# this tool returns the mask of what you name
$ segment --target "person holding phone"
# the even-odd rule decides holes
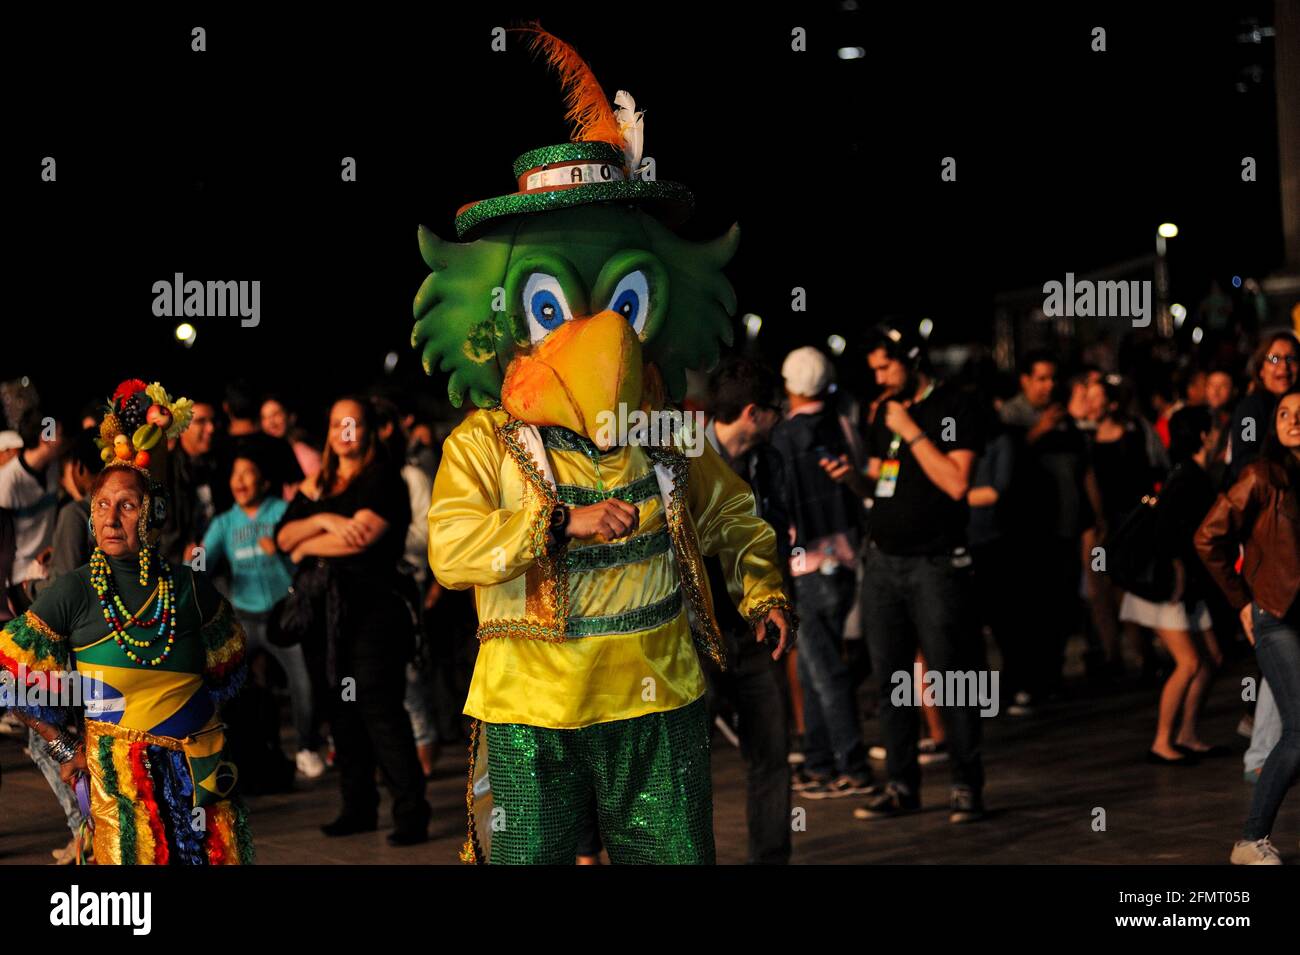
[[[845,625],[856,594],[856,564],[861,539],[862,493],[829,473],[827,466],[853,470],[858,466],[857,435],[835,409],[830,361],[817,348],[803,347],[789,353],[781,368],[790,409],[773,433],[773,446],[784,462],[793,538],[789,567],[802,624],[796,669],[803,696],[805,731],[803,764],[793,775],[792,790],[812,800],[867,795],[874,787],[856,710],[850,674],[840,651]]]

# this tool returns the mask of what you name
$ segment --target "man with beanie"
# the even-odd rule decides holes
[[[792,788],[810,800],[867,795],[872,783],[848,671],[840,651],[844,625],[856,595],[855,563],[861,536],[861,497],[830,477],[820,462],[844,462],[853,469],[860,465],[861,453],[854,429],[836,413],[831,393],[832,371],[829,360],[817,348],[803,347],[789,353],[781,368],[790,409],[773,434],[773,445],[785,463],[787,493],[794,533],[789,563],[800,621],[797,671],[803,695],[805,731],[804,764],[795,774]]]

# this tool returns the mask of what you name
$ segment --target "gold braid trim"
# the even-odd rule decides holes
[[[567,639],[564,630],[558,631],[548,625],[531,623],[526,620],[508,619],[500,619],[482,622],[477,629],[478,640],[483,641],[496,638],[506,638],[527,639],[558,643]]]
[[[666,518],[681,581],[696,621],[696,626],[692,628],[692,636],[699,650],[715,662],[721,670],[726,670],[726,655],[707,589],[706,574],[695,533],[690,522],[687,502],[689,462],[682,453],[662,447],[648,446],[644,449],[653,462],[665,465],[673,474],[673,487],[669,500]]]
[[[476,832],[474,805],[474,780],[481,722],[475,718],[471,723],[471,733],[469,746],[468,779],[466,797],[468,832],[467,839],[459,853],[460,862],[468,864],[483,864],[487,861]]]
[[[523,422],[511,417],[494,431],[521,471],[526,487],[535,497],[537,509],[532,518],[530,529],[530,545],[540,571],[540,587],[543,606],[549,609],[551,619],[538,624],[517,620],[495,620],[482,623],[478,629],[478,638],[484,640],[499,637],[510,637],[542,640],[548,642],[561,642],[565,641],[569,610],[568,570],[562,556],[555,560],[545,550],[551,510],[560,503],[552,486],[548,483],[532,457],[519,441],[516,433]]]

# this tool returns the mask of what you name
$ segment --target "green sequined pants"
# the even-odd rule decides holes
[[[581,825],[594,800],[601,836],[613,864],[714,864],[709,738],[706,705],[703,698],[675,710],[575,729],[551,729],[518,724],[485,724],[490,782],[496,811],[489,861],[494,864],[573,864]]]

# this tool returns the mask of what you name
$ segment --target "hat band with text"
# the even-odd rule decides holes
[[[529,171],[519,177],[519,189],[523,192],[531,192],[569,186],[603,182],[623,181],[626,177],[620,167],[611,163],[574,162],[562,165],[552,165],[545,168],[539,167]]]

